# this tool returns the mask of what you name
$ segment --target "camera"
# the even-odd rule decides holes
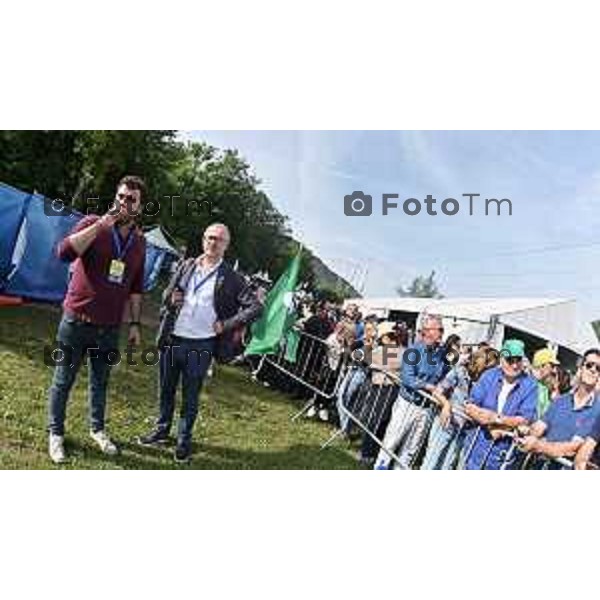
[[[43,209],[45,216],[70,216],[72,213],[72,207],[62,200],[57,198],[53,200],[48,199],[44,199],[44,204]]]
[[[74,351],[72,346],[60,342],[54,346],[44,346],[44,364],[49,367],[66,366],[72,369],[73,365],[73,357]]]
[[[370,216],[372,213],[372,196],[364,194],[362,191],[355,191],[351,194],[344,196],[344,214],[347,216]]]

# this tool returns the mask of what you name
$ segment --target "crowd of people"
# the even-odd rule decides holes
[[[310,400],[305,416],[336,422],[344,435],[362,434],[360,459],[364,465],[378,469],[522,468],[525,461],[534,467],[547,459],[570,459],[578,469],[597,462],[597,443],[600,436],[600,349],[588,349],[572,378],[562,367],[552,348],[539,348],[529,362],[523,341],[509,338],[498,350],[483,342],[473,348],[454,334],[444,337],[443,321],[436,315],[423,315],[415,332],[404,322],[381,321],[373,315],[362,316],[355,304],[342,308],[323,301],[302,314],[294,330],[302,332],[294,352],[285,350],[285,365],[270,372],[272,381],[286,391]],[[111,356],[116,351],[125,308],[128,322],[127,341],[132,346],[139,346],[145,240],[137,221],[143,201],[144,182],[137,177],[127,176],[117,184],[113,209],[104,215],[87,215],[57,246],[58,257],[74,266],[57,331],[58,349],[71,360],[57,360],[48,396],[49,457],[57,464],[66,461],[64,438],[68,399],[85,357],[89,354],[90,435],[102,452],[113,456],[119,450],[104,428]],[[192,434],[198,414],[200,392],[213,358],[227,360],[241,352],[241,331],[261,314],[263,307],[259,293],[223,260],[231,238],[228,227],[215,222],[202,233],[202,254],[180,261],[163,294],[157,342],[159,353],[158,417],[152,430],[138,439],[143,446],[165,446],[175,425],[175,396],[179,385],[182,392],[174,459],[187,463],[192,453]]]
[[[405,322],[380,321],[374,316],[363,317],[354,304],[343,310],[323,303],[315,306],[296,325],[310,337],[322,340],[320,350],[309,353],[308,364],[302,365],[314,387],[326,379],[331,384],[324,394],[315,393],[305,417],[335,422],[342,433],[350,437],[362,434],[359,459],[365,467],[377,469],[457,469],[554,468],[568,463],[578,469],[591,468],[598,462],[600,431],[600,349],[592,348],[585,353],[574,374],[564,368],[551,347],[538,348],[529,361],[523,340],[507,339],[500,348],[494,348],[485,340],[475,345],[464,343],[456,333],[444,338],[443,320],[435,315],[423,315],[417,331],[412,331]],[[361,417],[374,402],[378,402],[377,418],[361,422]]]

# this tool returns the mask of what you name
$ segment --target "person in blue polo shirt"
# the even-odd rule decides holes
[[[595,423],[589,435],[579,449],[574,459],[574,468],[577,470],[596,469],[600,469],[600,418],[598,418]]]
[[[437,385],[445,376],[449,369],[446,358],[447,350],[441,343],[443,332],[441,317],[426,314],[423,319],[420,334],[421,339],[406,350],[403,355],[400,375],[401,379],[399,394],[394,404],[391,419],[386,430],[382,446],[374,466],[375,470],[388,470],[393,460],[387,451],[396,452],[399,462],[393,464],[395,469],[410,469],[423,445],[426,443],[429,430],[434,414],[432,406],[424,400],[420,392],[433,393]]]
[[[521,440],[520,445],[524,451],[552,458],[565,457],[570,458],[575,456],[588,439],[593,451],[598,438],[598,430],[596,426],[600,418],[600,401],[595,390],[600,377],[600,349],[591,349],[585,352],[578,374],[578,383],[576,389],[555,399],[541,419],[534,423],[525,437]]]
[[[519,426],[526,425],[535,419],[537,407],[537,383],[535,379],[524,372],[523,360],[525,355],[524,344],[521,340],[512,339],[505,341],[500,354],[500,366],[484,373],[473,388],[469,400],[465,405],[465,412],[474,422],[475,426],[467,435],[464,446],[466,452],[463,457],[464,469],[497,469],[510,467],[512,462],[508,455],[511,442],[506,434]]]

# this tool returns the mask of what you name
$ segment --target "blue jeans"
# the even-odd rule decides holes
[[[464,436],[463,428],[461,423],[452,418],[447,427],[442,427],[438,417],[436,417],[431,428],[429,436],[426,454],[421,467],[422,470],[446,470],[455,469],[457,465]]]
[[[394,469],[411,469],[415,462],[424,443],[426,443],[433,418],[433,412],[430,407],[418,405],[402,396],[402,392],[400,392],[393,406],[391,419],[387,427],[383,441],[383,446],[376,458],[375,469],[388,469],[394,461],[383,448],[395,453],[400,462],[393,464]]]
[[[336,404],[340,422],[340,429],[346,433],[349,433],[352,427],[352,421],[343,410],[342,406],[350,407],[354,395],[366,379],[366,374],[364,370],[357,367],[351,367],[344,378],[341,384],[337,394]]]
[[[159,416],[157,422],[157,430],[164,435],[168,435],[172,425],[175,409],[175,397],[180,378],[182,382],[182,400],[178,431],[178,444],[190,444],[193,428],[199,411],[199,397],[203,381],[212,359],[215,347],[215,338],[195,340],[173,336],[173,346],[166,346],[160,350],[159,375]]]
[[[49,392],[49,433],[63,436],[67,403],[73,385],[86,353],[89,349],[89,364],[88,395],[90,408],[89,413],[90,429],[94,432],[103,431],[105,424],[106,396],[111,364],[116,364],[116,355],[111,353],[118,351],[119,327],[104,327],[82,322],[63,314],[57,333],[57,340],[64,353],[64,361],[57,354],[52,383]]]

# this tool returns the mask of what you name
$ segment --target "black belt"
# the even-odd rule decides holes
[[[91,318],[86,315],[80,313],[76,313],[71,311],[65,311],[65,315],[69,318],[75,319],[77,321],[82,323],[87,324],[106,329],[114,328],[118,328],[120,325],[108,325],[96,323],[91,320]]]
[[[217,337],[215,336],[207,338],[191,338],[180,336],[173,334],[172,333],[171,337],[173,341],[178,341],[191,343],[195,343],[213,340]]]

